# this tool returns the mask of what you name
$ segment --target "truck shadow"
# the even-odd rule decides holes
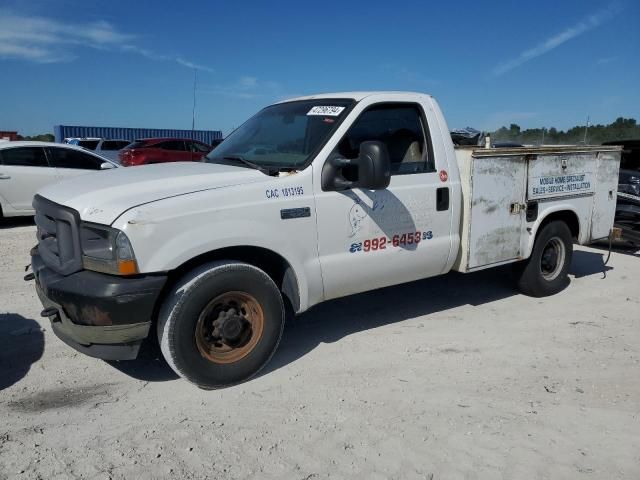
[[[598,253],[579,250],[575,250],[573,254],[572,264],[569,273],[576,278],[579,278],[600,273],[606,276],[606,272],[613,269],[613,267],[604,264],[606,253],[602,254]]]
[[[0,391],[14,385],[27,375],[31,366],[41,358],[44,350],[44,334],[39,323],[32,319],[25,318],[21,315],[13,313],[0,313]]]
[[[142,343],[138,356],[135,360],[115,361],[105,361],[109,365],[130,377],[140,380],[151,382],[158,382],[174,380],[179,378],[166,362],[163,357],[158,343],[156,335],[151,335]]]
[[[451,273],[441,276],[364,293],[331,301],[317,306],[297,318],[286,326],[280,347],[261,375],[267,374],[297,360],[314,349],[321,343],[332,343],[353,334],[386,325],[400,323],[406,320],[447,310],[464,305],[481,305],[506,298],[518,294],[514,287],[512,267],[506,266],[470,274]]]
[[[33,216],[25,216],[23,217],[16,217],[0,218],[0,229],[8,229],[16,227],[27,226],[31,226],[35,225],[34,218]]]
[[[507,265],[469,274],[451,273],[441,276],[386,288],[330,301],[319,305],[287,322],[281,343],[272,360],[258,376],[266,375],[297,360],[313,350],[321,343],[333,343],[353,334],[386,325],[467,305],[478,306],[520,294],[516,289],[511,266]],[[133,361],[106,362],[128,376],[141,380],[154,382],[174,380],[178,378],[162,357],[154,334],[143,345],[138,359]],[[602,254],[575,250],[570,275],[577,277],[599,274],[613,267],[604,267]]]
[[[353,334],[386,325],[400,323],[406,320],[447,310],[466,305],[478,306],[520,294],[516,289],[512,266],[507,265],[469,274],[463,274],[454,272],[441,276],[343,298],[318,305],[287,324],[279,349],[260,375],[265,375],[299,359],[323,343],[333,343]],[[576,250],[570,271],[571,276],[582,277],[601,273],[613,267],[604,267],[602,254]]]
[[[640,258],[640,249],[637,245],[629,244],[618,244],[612,246],[612,253],[614,253],[636,257]],[[608,245],[594,244],[589,246],[604,252],[605,258],[608,252]]]

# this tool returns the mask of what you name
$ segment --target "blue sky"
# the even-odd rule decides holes
[[[16,129],[25,135],[53,131],[53,124],[174,128],[191,128],[194,67],[197,71],[196,129],[221,129],[225,134],[262,107],[274,101],[299,95],[331,91],[384,89],[431,92],[440,102],[451,128],[467,126],[488,130],[513,122],[525,127],[543,126],[565,128],[584,122],[589,114],[593,123],[609,123],[619,116],[640,118],[640,2],[634,0],[604,1],[471,2],[281,1],[190,2],[97,0],[15,1],[0,0],[0,129]]]

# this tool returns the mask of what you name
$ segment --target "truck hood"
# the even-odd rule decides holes
[[[81,176],[50,185],[40,190],[38,194],[52,201],[77,210],[83,220],[105,224],[110,224],[126,210],[144,204],[170,197],[201,191],[257,182],[270,178],[259,171],[247,168],[215,164],[191,162],[175,162],[169,163],[112,169]]]

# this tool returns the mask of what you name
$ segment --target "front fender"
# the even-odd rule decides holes
[[[259,209],[247,204],[221,209],[182,210],[150,204],[134,209],[124,214],[112,225],[125,232],[132,244],[141,273],[164,272],[174,270],[195,257],[229,247],[258,247],[272,251],[286,260],[292,268],[298,282],[301,312],[322,300],[323,292],[319,261],[317,256],[315,215],[283,221],[280,217],[280,206],[274,203]]]

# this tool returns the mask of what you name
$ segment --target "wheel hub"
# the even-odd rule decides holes
[[[553,246],[549,245],[545,250],[542,257],[542,262],[543,268],[547,271],[553,271],[557,264],[558,258],[558,252]]]
[[[251,335],[251,323],[233,308],[226,311],[221,311],[213,324],[212,338],[220,340],[230,346],[235,347],[240,347],[247,342]]]
[[[201,355],[208,360],[215,363],[231,363],[239,360],[250,353],[261,338],[264,325],[264,314],[261,306],[253,296],[246,293],[237,291],[222,294],[210,301],[208,305],[202,310],[197,322],[195,332],[195,343]]]
[[[565,260],[566,252],[565,247],[559,237],[553,237],[548,241],[543,250],[540,259],[540,270],[543,277],[548,281],[554,280],[561,272]]]

